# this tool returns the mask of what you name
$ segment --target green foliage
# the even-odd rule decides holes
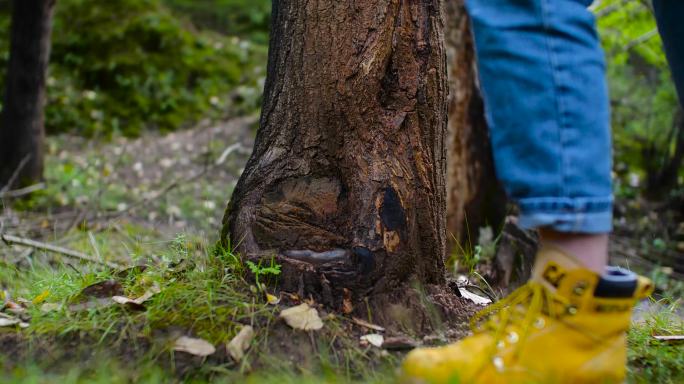
[[[258,43],[267,44],[270,20],[271,0],[163,0],[167,5],[181,14],[188,15],[193,24],[199,27],[211,29],[225,34],[241,36]]]
[[[62,0],[57,3],[54,25],[50,72],[48,80],[48,102],[46,108],[46,129],[52,133],[66,131],[89,135],[119,132],[128,135],[137,135],[144,129],[173,130],[204,118],[216,118],[231,112],[256,109],[259,101],[257,89],[263,66],[253,65],[265,58],[265,48],[251,44],[236,37],[231,38],[214,33],[196,31],[182,22],[158,0],[125,0],[92,2],[84,0]],[[7,39],[0,39],[0,66],[6,69]],[[8,31],[9,17],[6,12],[0,14],[0,30]],[[235,92],[236,87],[248,97]]]
[[[611,94],[612,113],[618,181],[618,194],[633,196],[634,190],[627,185],[627,179],[637,177],[641,178],[650,173],[656,172],[663,166],[663,162],[674,150],[674,143],[671,139],[674,115],[678,107],[677,98],[654,18],[647,2],[636,0],[606,0],[601,2],[595,11],[598,18],[598,25],[603,46],[606,52],[608,66],[607,70]]]
[[[275,260],[272,258],[269,266],[262,266],[260,261],[258,265],[248,260],[246,263],[250,271],[254,274],[257,287],[263,291],[264,287],[260,281],[260,278],[270,276],[268,275],[277,276],[281,273],[281,266],[275,263]]]
[[[680,335],[684,333],[684,323],[677,313],[678,309],[676,304],[670,305],[651,315],[643,322],[636,324],[630,331],[628,337],[628,362],[630,381],[638,383],[680,383],[684,381],[684,349],[681,345],[670,342],[656,340],[653,335]]]

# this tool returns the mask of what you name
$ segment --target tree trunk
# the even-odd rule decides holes
[[[655,144],[646,149],[644,157],[649,160],[651,170],[647,174],[647,179],[646,188],[644,194],[647,198],[655,200],[662,199],[677,187],[679,174],[684,158],[684,109],[680,106],[675,113],[672,128],[669,137],[664,148],[659,150]],[[671,142],[674,146],[674,151],[670,153],[670,146]]]
[[[475,49],[468,16],[466,12],[463,0],[446,0],[445,6],[446,22],[445,36],[449,82],[448,123],[446,144],[447,148],[447,229],[450,233],[449,240],[449,248],[466,249],[476,245],[480,227],[490,225],[495,233],[499,233],[503,225],[506,211],[506,197],[502,187],[496,178],[489,139],[489,135],[484,113],[484,107],[477,80],[477,70],[475,62]]]
[[[50,37],[55,0],[14,0],[12,7],[11,42],[9,63],[6,75],[6,91],[0,124],[0,188],[11,188],[40,180],[43,172],[43,155],[44,121],[43,110],[45,99],[45,83],[50,47]]]
[[[313,296],[338,307],[345,291],[353,293],[354,299],[395,291],[413,279],[423,284],[445,283],[445,149],[447,84],[440,1],[372,0],[359,2],[274,0],[268,70],[260,126],[252,155],[236,187],[225,214],[222,240],[233,245],[245,259],[260,260],[275,258],[283,267],[280,282],[281,288]]]

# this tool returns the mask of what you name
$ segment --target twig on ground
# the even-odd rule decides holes
[[[0,198],[16,198],[24,196],[36,191],[41,190],[45,188],[45,183],[40,183],[34,184],[26,187],[14,190],[9,190],[4,192],[0,192]]]
[[[51,244],[28,239],[6,234],[2,234],[0,237],[1,240],[8,244],[14,244],[26,246],[51,252],[78,259],[89,262],[105,265],[112,268],[120,268],[119,264],[107,261],[96,259],[86,254],[76,251]]]
[[[19,175],[28,162],[32,157],[30,153],[23,157],[22,159],[10,177],[5,186],[4,186],[0,189],[0,193],[3,193],[9,190],[19,176]]]

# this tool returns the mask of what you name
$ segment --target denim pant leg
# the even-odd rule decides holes
[[[479,74],[487,113],[497,173],[508,193],[518,204],[521,212],[520,224],[527,228],[545,227],[565,232],[604,233],[612,229],[611,145],[609,103],[605,74],[604,55],[597,36],[594,17],[586,8],[592,0],[467,0],[467,6],[472,21],[478,59]]]
[[[679,96],[680,104],[684,107],[684,1],[678,0],[654,0],[653,3],[655,14],[659,29],[675,83]]]

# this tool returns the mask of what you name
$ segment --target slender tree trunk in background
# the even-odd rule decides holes
[[[5,97],[0,124],[0,188],[11,188],[40,180],[43,172],[43,156],[45,84],[50,48],[50,39],[53,11],[56,0],[14,0],[12,6],[11,39],[9,64],[7,69]]]
[[[224,217],[222,239],[236,247],[243,257],[252,260],[270,260],[274,255],[284,268],[279,280],[283,289],[314,297],[339,308],[345,289],[352,293],[354,300],[395,291],[413,279],[423,284],[443,284],[445,280],[444,258],[446,238],[445,219],[445,148],[447,87],[440,1],[370,0],[361,2],[274,0],[268,70],[260,126],[252,155],[236,187]]]
[[[658,150],[654,144],[653,147],[647,148],[644,158],[650,159],[651,164],[655,163],[647,176],[645,194],[646,197],[655,200],[664,198],[671,191],[677,187],[679,172],[684,161],[684,110],[680,106],[675,113],[674,120],[668,142],[674,144],[674,151],[670,154],[670,148],[666,146],[665,150]]]
[[[501,228],[506,214],[506,198],[503,189],[496,178],[490,146],[488,130],[484,114],[484,105],[478,88],[474,41],[472,37],[469,20],[463,0],[446,0],[445,7],[446,20],[445,37],[449,83],[448,120],[447,137],[447,229],[450,233],[449,244],[452,249],[458,243],[457,249],[470,247],[476,244],[479,227],[490,225],[497,234]]]

